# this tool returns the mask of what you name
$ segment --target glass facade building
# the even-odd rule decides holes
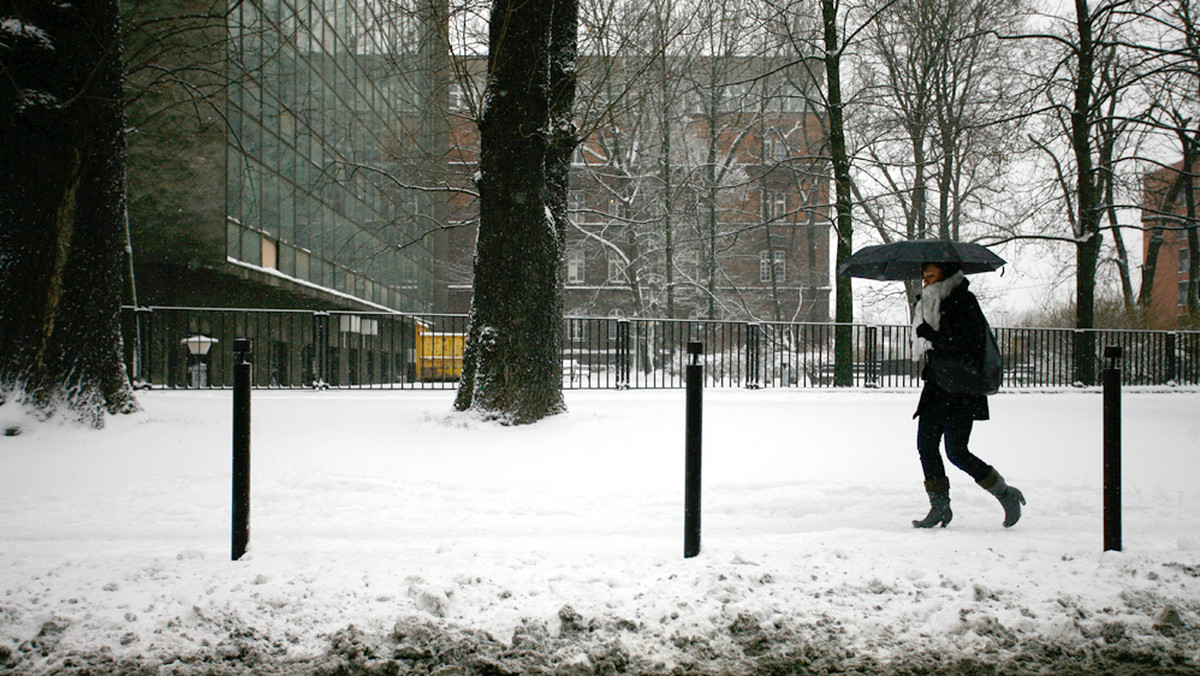
[[[430,77],[420,77],[418,63],[419,21],[396,13],[382,17],[384,4],[378,0],[255,0],[232,4],[229,15],[227,176],[226,185],[226,260],[393,310],[429,311],[435,302],[434,247],[419,231],[420,215],[431,208],[416,185],[420,168],[411,141],[423,118],[420,111],[438,98]]]

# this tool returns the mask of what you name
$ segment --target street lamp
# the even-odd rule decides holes
[[[199,334],[194,334],[180,341],[187,349],[195,363],[188,367],[189,387],[200,388],[207,387],[207,364],[205,359],[213,344],[219,343],[218,339]]]

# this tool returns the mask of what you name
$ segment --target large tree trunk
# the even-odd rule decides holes
[[[1095,296],[1096,274],[1102,240],[1102,236],[1099,230],[1101,207],[1092,153],[1091,135],[1094,110],[1093,87],[1095,48],[1092,36],[1092,23],[1087,0],[1076,0],[1078,39],[1078,63],[1074,107],[1071,114],[1071,142],[1076,161],[1077,182],[1076,275],[1076,328],[1086,330],[1095,328]],[[1076,357],[1076,381],[1086,385],[1095,384],[1095,363],[1094,334],[1086,331],[1077,332]]]
[[[62,404],[79,418],[100,427],[105,414],[137,409],[124,369],[119,321],[124,243],[124,147],[118,0],[65,3],[31,0],[10,0],[3,9],[7,18],[0,32],[0,160],[0,401],[17,400],[50,415]]]
[[[850,164],[845,141],[843,110],[840,82],[840,49],[837,28],[837,4],[832,0],[822,0],[825,57],[828,97],[827,104],[829,124],[829,148],[834,177],[836,232],[837,236],[836,261],[837,267],[852,255],[852,214]],[[838,275],[835,281],[835,366],[834,383],[838,386],[849,386],[853,384],[852,362],[853,358],[852,330],[853,312],[853,298],[850,278]]]
[[[571,85],[563,84],[564,71],[573,77],[574,64],[551,59],[573,58],[574,34],[570,39],[571,58],[553,55],[555,48],[566,48],[554,39],[555,13],[572,11],[563,0],[494,0],[491,12],[488,75],[485,105],[480,122],[482,149],[479,182],[481,209],[474,268],[474,289],[462,377],[455,407],[513,424],[530,423],[565,410],[561,388],[562,279],[566,189],[565,166],[569,166],[570,152],[564,153],[564,119],[552,117],[552,109],[560,114]]]
[[[1181,188],[1184,205],[1183,227],[1188,249],[1188,285],[1186,289],[1185,299],[1188,316],[1193,322],[1200,314],[1200,237],[1197,232],[1198,210],[1195,187],[1194,169],[1198,160],[1197,153],[1200,149],[1192,140],[1186,131],[1179,131],[1179,135],[1183,149],[1183,158],[1180,174],[1182,180],[1177,183]]]

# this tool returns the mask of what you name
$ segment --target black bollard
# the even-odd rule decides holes
[[[1105,368],[1102,375],[1103,385],[1103,416],[1104,420],[1103,439],[1103,491],[1104,551],[1122,550],[1121,497],[1121,395],[1120,391],[1122,348],[1118,346],[1106,346],[1104,353]]]
[[[232,529],[232,560],[238,561],[246,551],[249,540],[250,487],[250,460],[251,384],[252,365],[249,360],[253,343],[248,339],[235,339],[234,344],[235,361],[234,368],[233,413]]]
[[[700,359],[703,349],[702,342],[688,342],[689,363],[686,369],[685,493],[684,540],[684,558],[696,557],[700,552],[701,532],[701,449],[703,370]]]

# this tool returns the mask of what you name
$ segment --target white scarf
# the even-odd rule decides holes
[[[914,362],[918,362],[933,345],[927,339],[917,336],[916,330],[923,322],[929,324],[935,331],[940,330],[940,306],[943,299],[966,278],[961,270],[940,281],[924,286],[913,309],[912,358]]]

